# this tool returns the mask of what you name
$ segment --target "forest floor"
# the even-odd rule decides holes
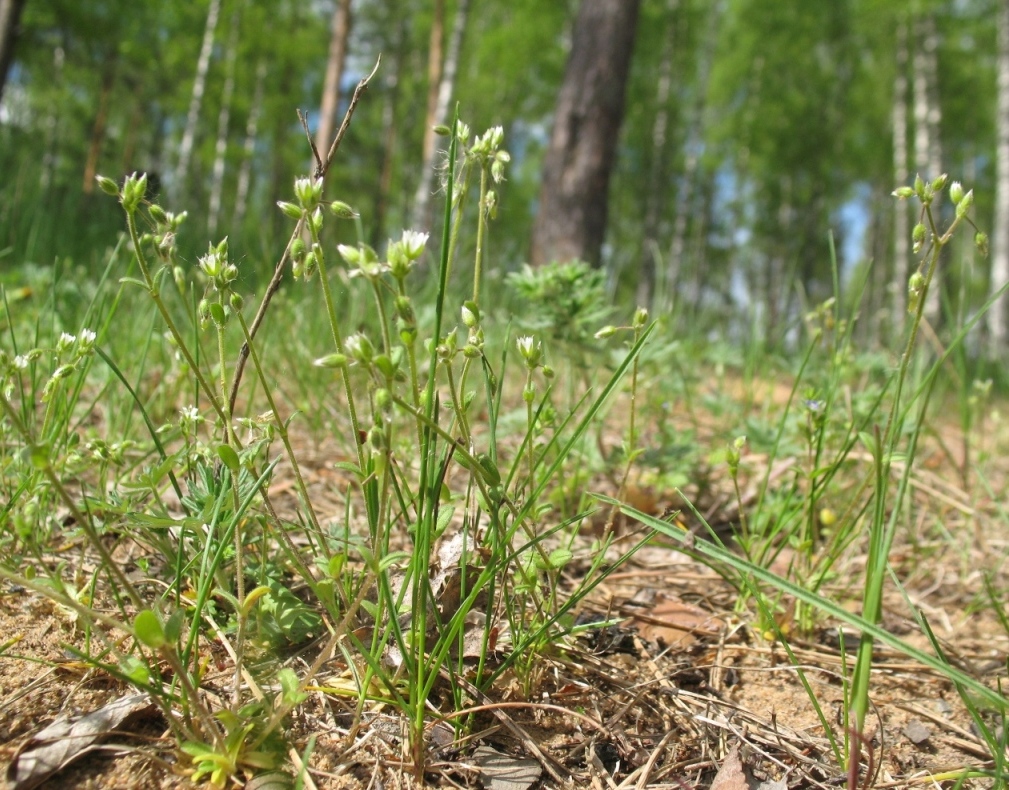
[[[580,615],[620,619],[618,624],[578,638],[544,656],[537,666],[533,695],[525,695],[517,678],[505,676],[472,720],[471,737],[460,745],[444,722],[429,728],[428,785],[523,790],[527,787],[590,787],[594,790],[716,787],[722,790],[844,787],[846,780],[792,660],[771,633],[761,633],[752,610],[738,610],[739,591],[708,568],[661,541],[646,546],[596,590]],[[932,649],[914,621],[908,602],[926,615],[951,663],[994,689],[1005,675],[1009,638],[985,593],[985,574],[1004,602],[1009,583],[1003,564],[1009,544],[1004,495],[1009,474],[1004,455],[989,462],[986,489],[962,478],[952,433],[927,441],[914,480],[914,526],[899,532],[890,561],[907,597],[890,584],[883,627],[928,653]],[[872,705],[863,751],[861,788],[950,787],[963,767],[991,767],[990,755],[955,687],[945,677],[889,648],[877,645],[870,692]],[[0,586],[0,643],[17,640],[0,659],[0,760],[10,781],[34,734],[57,718],[85,714],[131,693],[124,685],[72,658],[66,645],[84,646],[85,632],[72,616],[29,590]],[[403,723],[396,711],[378,705],[367,709],[359,726],[354,721],[354,700],[317,692],[302,706],[286,732],[296,758],[312,743],[303,788],[396,788],[412,786]],[[173,788],[191,785],[160,715],[143,707],[99,745],[40,786],[51,788]],[[857,641],[842,641],[836,623],[820,618],[809,633],[799,634],[787,603],[778,619],[804,675],[837,737],[842,739],[845,686]],[[841,559],[827,590],[833,599],[857,609],[863,585],[866,548],[857,545]],[[314,490],[332,490],[334,511],[342,507],[329,448],[305,441],[304,467]],[[710,522],[733,518],[735,500],[727,480],[704,494]],[[682,505],[672,492],[643,487],[631,490],[632,503],[657,513]],[[572,585],[586,563],[594,527],[587,524],[584,544],[567,570]],[[222,652],[218,675],[205,678],[208,689],[225,686],[230,672]],[[273,790],[288,785],[262,776],[244,785],[251,790]],[[763,460],[749,457],[744,465],[749,481],[761,479]],[[52,561],[81,555],[81,548],[70,544],[53,548]],[[635,524],[616,524],[628,541],[641,530]],[[307,666],[313,659],[311,646],[290,659]],[[990,787],[990,779],[967,779],[964,787]],[[338,667],[319,686],[338,684]],[[280,477],[273,485],[280,497],[289,483]],[[447,690],[435,688],[432,711]]]

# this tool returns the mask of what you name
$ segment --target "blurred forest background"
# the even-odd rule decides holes
[[[559,106],[593,89],[566,65],[586,35],[593,58],[611,41],[630,56],[622,102],[576,119],[584,128],[608,122],[618,130],[609,174],[584,199],[603,202],[603,223],[578,254],[604,268],[615,300],[648,305],[694,331],[727,337],[755,331],[771,343],[787,341],[805,312],[835,293],[830,237],[836,249],[842,300],[861,300],[858,330],[865,342],[891,337],[906,316],[907,278],[918,262],[911,250],[912,206],[890,196],[895,186],[946,172],[975,190],[978,225],[991,235],[991,257],[978,257],[969,237],[944,261],[929,322],[940,333],[977,309],[1009,276],[1009,0],[614,0],[632,13],[627,36],[602,15],[578,25],[585,7],[615,6],[611,0],[203,0],[163,3],[116,0],[0,0],[0,268],[9,286],[30,267],[62,261],[94,271],[123,226],[119,209],[96,188],[94,177],[143,170],[158,174],[160,201],[168,210],[190,211],[180,248],[194,260],[209,240],[230,236],[232,253],[265,284],[291,229],[275,202],[292,199],[293,180],[311,171],[311,154],[295,110],[303,110],[321,148],[328,148],[355,85],[383,58],[328,177],[327,198],[344,200],[360,212],[364,237],[378,248],[405,228],[438,231],[437,149],[446,145],[429,127],[448,121],[454,104],[476,133],[501,124],[510,161],[489,248],[490,278],[554,256],[534,244],[538,206],[552,206],[543,177]],[[1009,343],[1003,304],[975,331],[971,348],[1006,359]]]

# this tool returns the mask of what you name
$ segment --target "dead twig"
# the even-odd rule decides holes
[[[318,152],[309,134],[309,141],[316,163],[315,178],[324,178],[347,131],[359,101],[377,71],[381,60],[380,56],[371,73],[362,79],[356,87],[340,127],[324,163],[320,159]],[[304,226],[304,220],[300,220],[291,235],[280,260],[277,265],[255,316],[249,327],[249,339],[254,339],[265,317],[268,307],[280,286],[292,243],[301,236]],[[229,415],[234,413],[239,388],[249,354],[248,341],[241,347],[229,398]],[[298,115],[306,129],[307,134],[307,126],[299,111]]]

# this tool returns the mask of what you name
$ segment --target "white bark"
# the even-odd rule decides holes
[[[659,235],[660,213],[666,208],[667,152],[667,142],[669,119],[669,101],[672,83],[672,62],[677,29],[676,15],[678,0],[667,0],[666,9],[668,28],[662,47],[656,83],[655,98],[656,112],[652,127],[652,142],[651,167],[647,192],[640,273],[637,285],[637,305],[651,309],[656,289],[656,273],[660,259],[658,240]]]
[[[909,185],[907,136],[908,130],[907,105],[908,92],[907,69],[908,54],[907,47],[907,25],[902,22],[898,29],[896,47],[896,69],[893,90],[892,121],[892,138],[894,177],[894,187]],[[891,330],[898,333],[904,325],[906,309],[907,282],[910,275],[909,256],[909,244],[910,230],[908,201],[894,200],[894,252],[893,277],[890,285],[892,296]]]
[[[998,21],[998,54],[997,77],[998,93],[996,127],[997,144],[996,151],[996,180],[995,213],[992,238],[991,290],[998,290],[1009,278],[1009,0],[1001,0]],[[998,359],[1006,359],[1009,355],[1009,301],[1004,295],[992,307],[986,317],[992,356]]]
[[[232,224],[236,229],[240,227],[246,211],[251,178],[252,162],[258,130],[258,124],[261,116],[264,94],[264,84],[267,70],[265,59],[260,59],[257,68],[254,95],[247,120],[242,158],[237,180],[235,204]]]
[[[689,109],[683,171],[676,199],[674,223],[667,270],[667,278],[664,285],[666,308],[670,307],[668,300],[679,288],[679,281],[683,271],[684,256],[686,248],[687,228],[703,143],[705,103],[709,78],[718,30],[718,23],[722,9],[722,3],[713,3],[708,11],[707,28],[698,56],[695,100]],[[692,288],[685,298],[693,300],[699,298],[697,281],[695,277],[691,282]]]
[[[435,112],[435,125],[443,125],[447,123],[449,106],[454,89],[463,38],[467,22],[468,7],[470,0],[459,0],[450,40],[446,51],[445,60],[441,75]],[[434,151],[432,155],[424,160],[420,180],[414,201],[414,207],[411,224],[414,229],[425,229],[430,225],[429,210],[434,172],[433,168]]]
[[[236,3],[231,20],[226,52],[226,74],[220,104],[210,196],[208,210],[208,233],[212,238],[216,235],[221,206],[231,108],[234,90],[240,22],[240,5]]]
[[[199,56],[186,123],[179,149],[178,158],[172,185],[177,197],[181,196],[188,171],[204,94],[212,49],[222,0],[210,0],[203,40]]]
[[[915,164],[919,175],[928,182],[942,174],[941,142],[939,138],[939,127],[941,120],[941,110],[938,103],[937,68],[937,55],[938,39],[933,16],[925,15],[916,19],[913,70],[915,133]],[[924,316],[935,327],[940,316],[940,294],[943,280],[937,275],[930,285],[925,305]]]

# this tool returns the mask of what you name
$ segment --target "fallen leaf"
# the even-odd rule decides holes
[[[739,752],[738,744],[732,747],[726,756],[710,787],[710,790],[750,790],[751,786],[746,774]]]
[[[498,751],[489,746],[480,745],[474,753],[471,761],[480,768],[482,783],[487,790],[525,790],[540,779],[543,770],[536,760],[516,758]]]
[[[157,709],[147,694],[135,694],[118,699],[93,712],[80,717],[65,717],[57,720],[29,739],[18,751],[7,770],[6,777],[11,790],[30,790],[85,754],[101,739],[120,727],[129,719],[136,719],[156,713]]]
[[[676,599],[662,598],[655,603],[647,613],[635,616],[633,621],[642,637],[653,642],[662,641],[667,647],[685,649],[695,642],[698,635],[716,637],[724,624],[718,617],[703,609]]]

